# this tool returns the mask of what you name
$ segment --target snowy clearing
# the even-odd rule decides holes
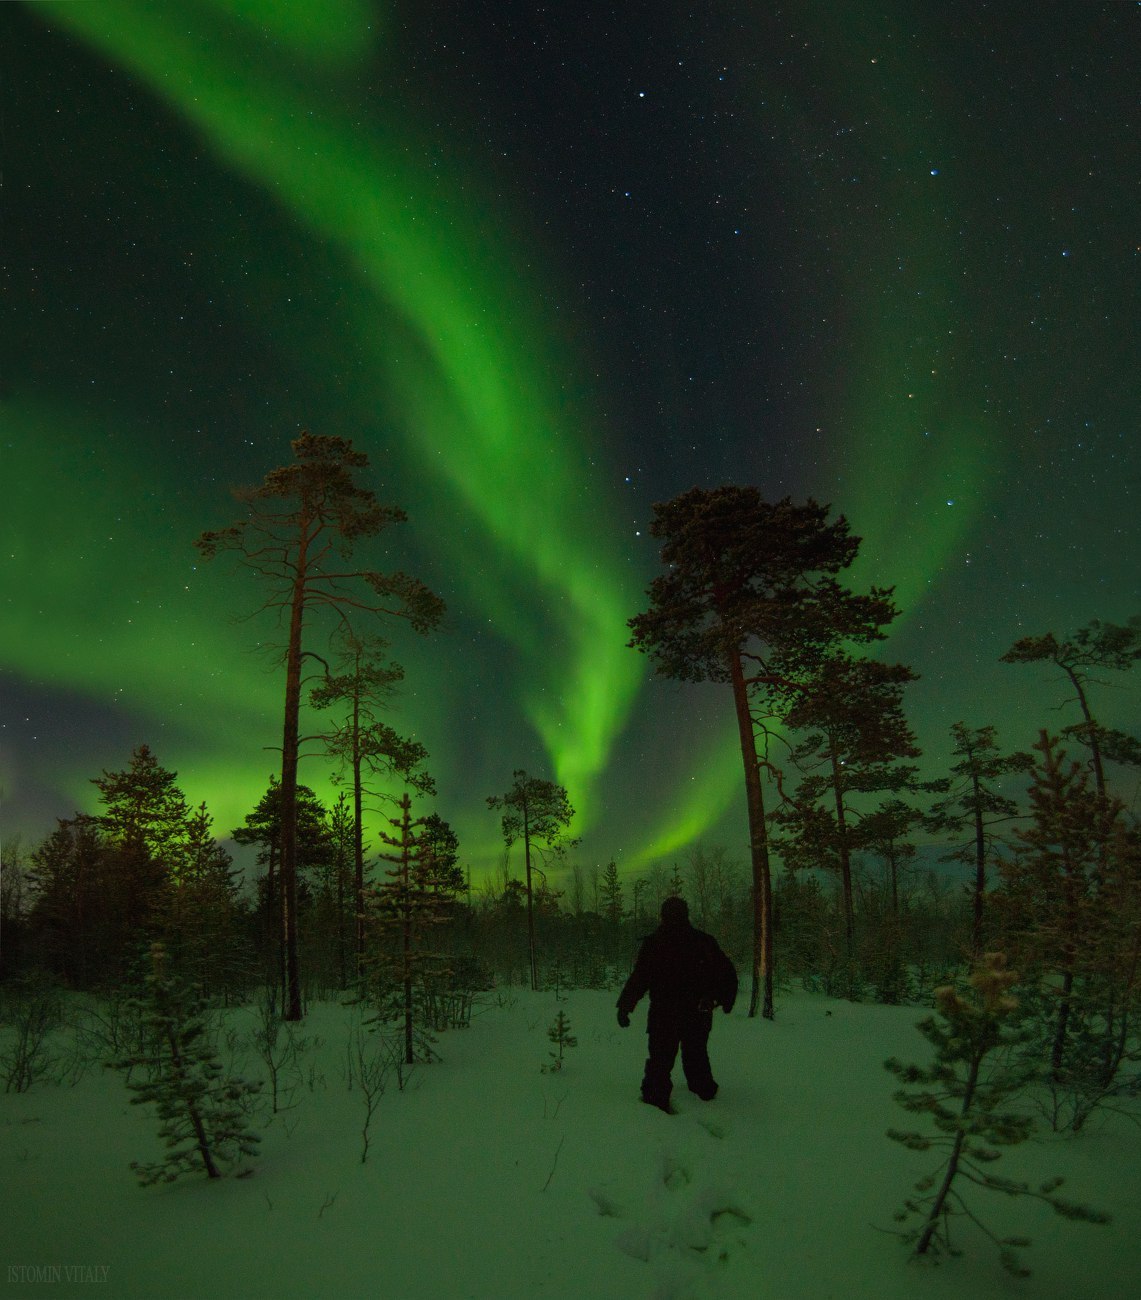
[[[926,1063],[930,1049],[914,1027],[922,1008],[851,1004],[803,994],[780,996],[775,1022],[717,1015],[710,1051],[722,1093],[709,1105],[689,1095],[676,1067],[673,1117],[639,1104],[638,1087],[644,1055],[644,1003],[627,1032],[617,1028],[610,991],[574,991],[565,996],[503,989],[483,996],[470,1028],[440,1035],[440,1062],[414,1068],[401,1091],[392,1073],[372,1119],[368,1162],[361,1164],[362,1093],[347,1083],[351,1009],[318,1003],[296,1031],[305,1047],[282,1088],[291,1108],[259,1121],[263,1142],[251,1177],[210,1182],[204,1177],[141,1189],[127,1164],[159,1157],[157,1126],[147,1107],[132,1106],[121,1074],[93,1067],[75,1086],[47,1084],[2,1099],[4,1215],[0,1230],[0,1296],[167,1297],[400,1297],[404,1300],[509,1297],[651,1297],[674,1300],[734,1297],[821,1300],[1028,1297],[1038,1300],[1099,1300],[1141,1294],[1141,1114],[1097,1115],[1077,1139],[1045,1134],[1004,1154],[996,1172],[1034,1184],[1064,1174],[1068,1196],[1113,1214],[1110,1227],[1067,1222],[1035,1202],[976,1189],[970,1205],[993,1232],[1031,1237],[1024,1259],[1035,1275],[1021,1283],[1002,1272],[995,1247],[965,1220],[956,1233],[962,1257],[917,1266],[889,1230],[913,1182],[938,1161],[887,1140],[886,1128],[916,1126],[891,1099],[896,1082],[881,1066],[887,1056]],[[262,1065],[242,1044],[255,1025],[252,1009],[225,1013],[222,1055],[247,1077],[261,1077]],[[560,1071],[549,1072],[548,1029],[561,1007],[577,1039]]]

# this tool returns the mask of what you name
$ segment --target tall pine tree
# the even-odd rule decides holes
[[[444,603],[417,580],[399,572],[387,573],[353,565],[349,558],[357,545],[407,518],[400,508],[380,505],[371,489],[361,486],[356,477],[368,467],[368,458],[344,438],[316,436],[305,432],[292,442],[293,462],[269,472],[262,483],[236,492],[245,516],[228,528],[203,532],[196,545],[206,559],[222,551],[233,551],[266,588],[262,610],[273,610],[287,620],[280,790],[282,799],[281,873],[287,995],[284,1011],[286,1020],[301,1020],[302,1009],[297,918],[297,794],[303,663],[320,614],[330,615],[342,626],[359,617],[388,616],[403,619],[417,632],[431,631],[442,615]]]
[[[743,766],[751,854],[753,906],[753,974],[749,1014],[755,1015],[763,993],[762,1015],[772,1018],[772,885],[762,772],[776,773],[767,756],[766,720],[786,711],[790,686],[796,686],[838,642],[864,643],[881,638],[880,627],[895,614],[888,589],[873,588],[867,595],[856,595],[835,579],[854,559],[860,545],[843,516],[829,522],[827,508],[811,500],[797,506],[788,498],[769,504],[754,487],[726,486],[712,490],[693,488],[668,502],[656,504],[650,532],[661,541],[662,573],[650,584],[648,609],[630,620],[631,646],[649,654],[659,675],[695,682],[714,681],[730,686]]]

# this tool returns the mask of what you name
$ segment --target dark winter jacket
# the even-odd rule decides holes
[[[683,1011],[702,1005],[720,1004],[727,1012],[731,1010],[737,995],[738,979],[735,967],[710,934],[700,931],[685,921],[680,924],[664,924],[643,940],[634,969],[621,992],[617,1004],[619,1011],[629,1014],[648,991],[654,1009]]]

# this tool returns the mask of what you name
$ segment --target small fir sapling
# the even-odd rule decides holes
[[[950,1218],[963,1214],[999,1246],[1003,1267],[1016,1276],[1029,1276],[1015,1250],[1030,1244],[1025,1237],[996,1238],[966,1205],[960,1190],[963,1181],[1013,1197],[1025,1195],[1044,1202],[1062,1217],[1096,1223],[1108,1223],[1108,1216],[1054,1195],[1063,1179],[1053,1178],[1037,1188],[989,1173],[984,1167],[1000,1158],[998,1147],[1016,1145],[1032,1135],[1032,1118],[1003,1107],[1028,1080],[991,1054],[1021,1041],[1019,1032],[1008,1027],[1018,1002],[1009,992],[1018,975],[1006,969],[1003,953],[986,953],[969,978],[971,992],[965,996],[949,985],[935,991],[937,1014],[919,1022],[918,1029],[935,1048],[934,1064],[926,1068],[889,1059],[884,1066],[906,1083],[924,1085],[918,1090],[899,1089],[893,1096],[909,1112],[929,1115],[936,1134],[890,1129],[887,1136],[915,1151],[940,1150],[947,1154],[941,1165],[916,1184],[917,1197],[909,1198],[895,1217],[901,1224],[915,1217],[920,1222],[900,1234],[918,1256],[959,1253],[950,1240]]]
[[[547,1032],[548,1038],[554,1046],[549,1054],[551,1059],[550,1063],[541,1067],[543,1073],[556,1073],[563,1068],[566,1048],[577,1046],[577,1038],[571,1034],[571,1023],[564,1010],[560,1009]]]
[[[149,1047],[119,1062],[122,1068],[144,1067],[144,1077],[127,1083],[134,1104],[153,1103],[162,1122],[159,1131],[167,1152],[157,1164],[130,1163],[142,1185],[172,1181],[201,1167],[210,1179],[222,1177],[219,1165],[257,1154],[259,1139],[248,1127],[249,1100],[261,1089],[261,1083],[223,1076],[223,1068],[207,1036],[203,1002],[185,984],[168,974],[163,944],[152,944],[152,970],[147,979],[147,993],[143,1006],[149,1026]]]

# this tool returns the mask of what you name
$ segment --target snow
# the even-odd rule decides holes
[[[888,1055],[927,1063],[931,1050],[914,1027],[924,1008],[859,1005],[806,994],[780,995],[774,1022],[717,1014],[710,1051],[722,1092],[711,1104],[691,1096],[675,1068],[675,1116],[639,1103],[645,1003],[626,1032],[614,1022],[614,992],[537,993],[504,988],[481,996],[471,1028],[441,1034],[437,1063],[415,1067],[400,1091],[393,1075],[372,1118],[368,1163],[360,1163],[364,1102],[346,1078],[352,1009],[317,1003],[296,1031],[305,1043],[289,1109],[261,1121],[262,1145],[252,1176],[139,1188],[127,1164],[159,1155],[155,1118],[148,1107],[131,1105],[121,1074],[94,1068],[73,1085],[42,1083],[23,1095],[0,1095],[0,1164],[4,1209],[0,1230],[0,1297],[307,1297],[400,1297],[405,1300],[508,1297],[807,1300],[983,1300],[1020,1295],[1036,1300],[1095,1300],[1141,1294],[1141,1108],[1096,1116],[1077,1139],[1046,1134],[1006,1152],[994,1171],[1035,1185],[1055,1173],[1066,1176],[1065,1195],[1113,1214],[1110,1227],[1068,1222],[1033,1201],[977,1190],[971,1206],[992,1231],[1032,1238],[1023,1256],[1035,1275],[1022,1283],[1002,1272],[995,1247],[964,1220],[956,1238],[964,1253],[937,1266],[910,1261],[891,1218],[934,1159],[887,1140],[885,1129],[915,1124],[891,1099],[897,1081],[881,1067]],[[252,1008],[226,1013],[222,1056],[249,1078],[261,1065],[243,1043],[255,1026]],[[547,1030],[561,1007],[577,1040],[561,1070],[550,1074]]]

